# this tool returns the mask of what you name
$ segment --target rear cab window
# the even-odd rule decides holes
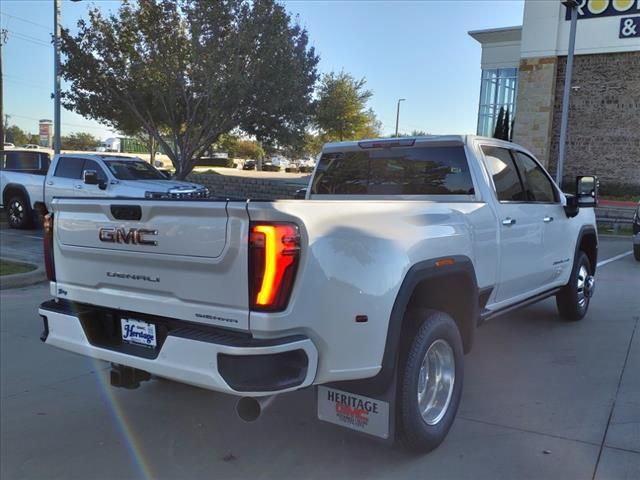
[[[427,196],[456,195],[471,196],[475,194],[473,182],[463,145],[434,145],[427,146],[380,148],[362,148],[358,150],[339,152],[326,152],[322,154],[316,170],[311,188],[311,195],[398,196]]]
[[[48,157],[46,154],[38,152],[14,151],[7,151],[2,153],[2,159],[0,163],[2,170],[13,171],[17,172],[22,171],[32,173],[40,173],[48,168]]]

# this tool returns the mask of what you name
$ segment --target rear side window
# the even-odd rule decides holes
[[[489,172],[492,176],[499,202],[500,201],[516,201],[521,202],[527,200],[526,196],[521,183],[518,172],[515,166],[513,158],[509,150],[504,148],[489,146],[483,146],[482,148]]]
[[[5,152],[2,164],[3,169],[19,171],[23,170],[30,171],[39,171],[41,167],[40,160],[40,154],[33,152],[24,152],[16,151],[14,152]]]
[[[474,195],[473,183],[463,146],[433,146],[429,147],[372,149],[347,152],[335,152],[323,154],[318,165],[311,190],[311,194],[351,195]]]
[[[529,156],[521,152],[516,151],[515,154],[517,165],[525,187],[528,201],[536,202],[551,203],[558,201],[557,195],[556,191],[551,182],[541,167]]]
[[[58,162],[54,175],[56,177],[68,178],[73,179],[80,179],[82,176],[83,167],[85,160],[81,158],[71,157],[61,157]]]

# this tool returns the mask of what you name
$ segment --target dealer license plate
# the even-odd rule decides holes
[[[121,321],[122,340],[127,343],[145,346],[147,347],[154,348],[157,346],[155,325],[153,324],[138,320],[122,318]]]
[[[322,420],[371,435],[387,439],[389,435],[389,406],[387,402],[319,385],[317,389],[318,399],[318,418]]]

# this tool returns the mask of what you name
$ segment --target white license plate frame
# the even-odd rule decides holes
[[[151,323],[136,319],[128,318],[120,318],[121,332],[121,337],[123,342],[128,344],[140,346],[153,349],[157,348],[157,343],[156,326]]]

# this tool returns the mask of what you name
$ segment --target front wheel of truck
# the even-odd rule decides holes
[[[556,305],[561,316],[565,319],[571,321],[577,321],[582,319],[586,314],[589,306],[590,300],[594,292],[595,281],[593,275],[593,271],[588,256],[583,251],[579,251],[575,261],[571,275],[568,284],[561,289],[556,295]]]
[[[416,327],[411,330],[411,338],[404,338],[403,351],[398,378],[398,428],[399,439],[411,450],[426,453],[440,445],[446,436],[455,418],[462,393],[463,373],[463,348],[460,333],[454,320],[446,313],[424,309],[409,311],[405,322]]]

